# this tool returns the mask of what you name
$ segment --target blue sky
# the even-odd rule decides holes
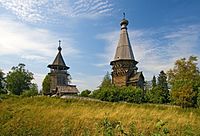
[[[139,71],[143,71],[146,80],[151,80],[153,75],[158,75],[161,70],[168,70],[173,67],[175,60],[193,55],[200,59],[200,0],[0,0],[0,68],[6,73],[10,70],[12,66],[16,66],[20,63],[25,63],[27,69],[34,73],[35,81],[40,89],[43,78],[49,71],[47,65],[52,63],[57,53],[58,40],[62,40],[62,53],[66,64],[70,67],[69,72],[72,77],[72,84],[76,84],[80,91],[87,89],[95,89],[101,82],[103,77],[107,71],[111,72],[110,62],[113,58],[119,37],[120,29],[120,22],[122,18],[122,13],[126,11],[126,17],[129,21],[128,30],[135,58],[139,63],[138,65]]]

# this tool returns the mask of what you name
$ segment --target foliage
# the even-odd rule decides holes
[[[158,77],[158,87],[161,91],[161,94],[160,94],[162,98],[162,103],[168,103],[170,101],[169,98],[169,91],[168,87],[167,76],[164,71],[161,71]]]
[[[101,87],[100,89],[96,90],[93,92],[92,97],[99,99],[103,101],[116,102],[123,101],[133,103],[142,103],[143,101],[143,90],[139,89],[141,88],[136,88],[131,86],[125,87],[121,87],[112,86],[108,87]]]
[[[169,131],[167,127],[165,127],[167,123],[167,122],[161,120],[157,120],[159,121],[157,122],[155,128],[156,126],[156,132],[153,133],[153,136],[165,136],[169,134]]]
[[[125,132],[124,127],[120,121],[115,121],[115,120],[113,121],[109,119],[107,118],[109,117],[104,117],[104,118],[100,123],[99,127],[97,128],[100,130],[98,134],[101,135],[101,131],[102,131],[102,135],[104,136],[108,136],[123,135],[129,135],[127,134],[129,133]]]
[[[7,92],[5,88],[5,82],[4,75],[5,75],[1,69],[0,70],[0,94],[6,94]]]
[[[33,73],[32,73],[25,69],[25,64],[19,64],[18,66],[14,67],[12,67],[11,71],[9,71],[8,75],[7,73],[6,81],[7,85],[6,85],[8,90],[12,93],[16,95],[20,95],[23,91],[24,90],[29,90],[31,85],[32,85],[31,81],[33,80]]]
[[[143,90],[131,86],[125,87],[127,86],[122,87],[118,87],[111,84],[111,81],[109,73],[107,71],[107,73],[103,79],[102,84],[101,82],[100,88],[92,92],[92,93],[91,97],[102,100],[103,101],[116,102],[123,101],[133,103],[142,103],[144,99],[143,99],[144,97]]]
[[[91,93],[91,91],[89,90],[85,90],[81,92],[80,96],[85,97],[89,97],[89,96]]]
[[[42,83],[42,92],[45,96],[46,95],[50,94],[50,88],[51,80],[50,75],[46,75]]]
[[[161,71],[159,75],[157,81],[155,76],[153,76],[152,83],[152,88],[148,90],[146,90],[145,99],[146,102],[153,103],[168,103],[169,101],[169,95],[170,97],[168,87],[167,78],[166,73],[165,75],[164,71]],[[158,81],[157,83],[155,82]]]
[[[197,57],[190,56],[188,60],[187,60],[184,58],[181,59],[176,61],[175,64],[174,68],[169,70],[167,74],[168,74],[168,80],[172,87],[171,90],[171,98],[174,103],[183,107],[186,107],[195,106],[197,102],[197,92],[199,85],[200,87],[199,78],[200,76],[198,67],[197,66]]]
[[[36,84],[32,84],[29,90],[24,90],[22,94],[22,97],[29,97],[38,95],[38,86]]]
[[[154,76],[153,75],[152,84],[152,88],[155,88],[157,85],[156,81],[156,77]]]
[[[163,99],[164,99],[162,96],[162,91],[160,87],[157,86],[151,89],[146,91],[145,97],[145,101],[151,103],[161,103],[159,104],[163,103]]]

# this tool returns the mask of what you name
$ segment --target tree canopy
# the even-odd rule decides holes
[[[155,88],[157,85],[156,81],[156,77],[154,76],[153,75],[152,84],[152,88]]]
[[[8,90],[12,93],[16,95],[20,95],[24,90],[29,90],[32,84],[31,82],[34,78],[33,77],[33,73],[32,73],[25,69],[25,64],[20,64],[22,63],[18,64],[18,66],[12,67],[11,71],[9,71],[8,75],[7,73],[6,81],[7,85],[6,86]]]
[[[200,85],[200,75],[199,70],[197,66],[197,57],[191,56],[190,56],[188,60],[186,58],[182,58],[182,59],[176,61],[175,64],[174,68],[169,70],[168,73],[168,79],[171,86],[171,98],[175,104],[179,105],[183,107],[195,106],[197,101],[198,88]]]
[[[159,75],[158,78],[158,87],[161,91],[161,94],[163,103],[168,103],[170,101],[169,98],[169,91],[168,87],[167,76],[163,70],[162,70]]]
[[[50,94],[50,88],[51,80],[50,75],[46,75],[42,83],[42,93],[46,95]]]

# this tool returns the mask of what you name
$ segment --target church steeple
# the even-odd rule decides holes
[[[116,50],[114,58],[114,60],[110,62],[110,64],[112,67],[112,74],[111,72],[112,78],[112,84],[116,85],[117,86],[128,86],[130,85],[143,88],[144,86],[144,78],[142,72],[137,72],[138,69],[136,65],[137,65],[138,62],[135,60],[131,45],[129,38],[129,36],[127,31],[127,27],[129,23],[127,19],[125,17],[125,13],[123,13],[124,16],[120,23],[121,27],[120,36]]]
[[[52,64],[48,65],[49,68],[54,69],[60,69],[65,70],[69,69],[68,65],[67,67],[62,56],[61,51],[62,50],[61,46],[61,42],[59,39],[58,53],[55,58]]]
[[[114,61],[121,60],[135,60],[132,49],[131,44],[129,38],[128,32],[127,31],[127,27],[129,22],[128,21],[125,17],[125,13],[124,12],[124,17],[121,21],[120,23],[121,27],[120,36],[118,43],[117,49],[116,50],[114,59],[111,63]]]

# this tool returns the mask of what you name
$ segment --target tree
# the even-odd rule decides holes
[[[169,101],[169,91],[168,87],[167,76],[164,71],[161,71],[158,77],[158,87],[160,88],[161,92],[161,97],[163,97],[162,100],[163,98],[163,103],[168,103]]]
[[[12,93],[16,95],[20,95],[24,90],[29,90],[32,84],[31,82],[34,78],[33,77],[33,73],[32,73],[25,69],[25,64],[19,64],[18,66],[14,67],[12,67],[11,71],[9,71],[8,75],[7,73],[6,81],[7,85],[6,86],[8,90]]]
[[[42,92],[45,96],[46,95],[50,94],[50,88],[51,80],[50,75],[46,75],[42,83]]]
[[[0,94],[4,94],[7,93],[5,89],[5,83],[4,74],[2,70],[0,68]]]
[[[175,104],[185,107],[195,106],[197,102],[197,97],[198,87],[200,86],[199,79],[200,75],[199,70],[197,66],[197,57],[192,56],[191,55],[187,61],[185,58],[183,58],[181,59],[176,61],[175,64],[174,68],[169,70],[167,74],[168,74],[168,79],[171,86],[171,98]]]
[[[109,72],[107,72],[103,79],[102,84],[101,82],[100,88],[103,87],[108,87],[112,85],[111,82],[111,80]]]
[[[163,87],[164,88],[166,87],[165,84],[166,86],[165,82],[166,78],[164,77],[166,76],[164,72],[162,70],[159,75],[157,81],[156,78],[157,77],[153,76],[152,83],[152,88],[146,92],[145,97],[146,101],[150,103],[166,103],[165,100],[165,98],[164,97],[167,91],[164,91]]]
[[[155,88],[157,85],[156,81],[156,77],[154,76],[153,75],[152,84],[152,88]]]

